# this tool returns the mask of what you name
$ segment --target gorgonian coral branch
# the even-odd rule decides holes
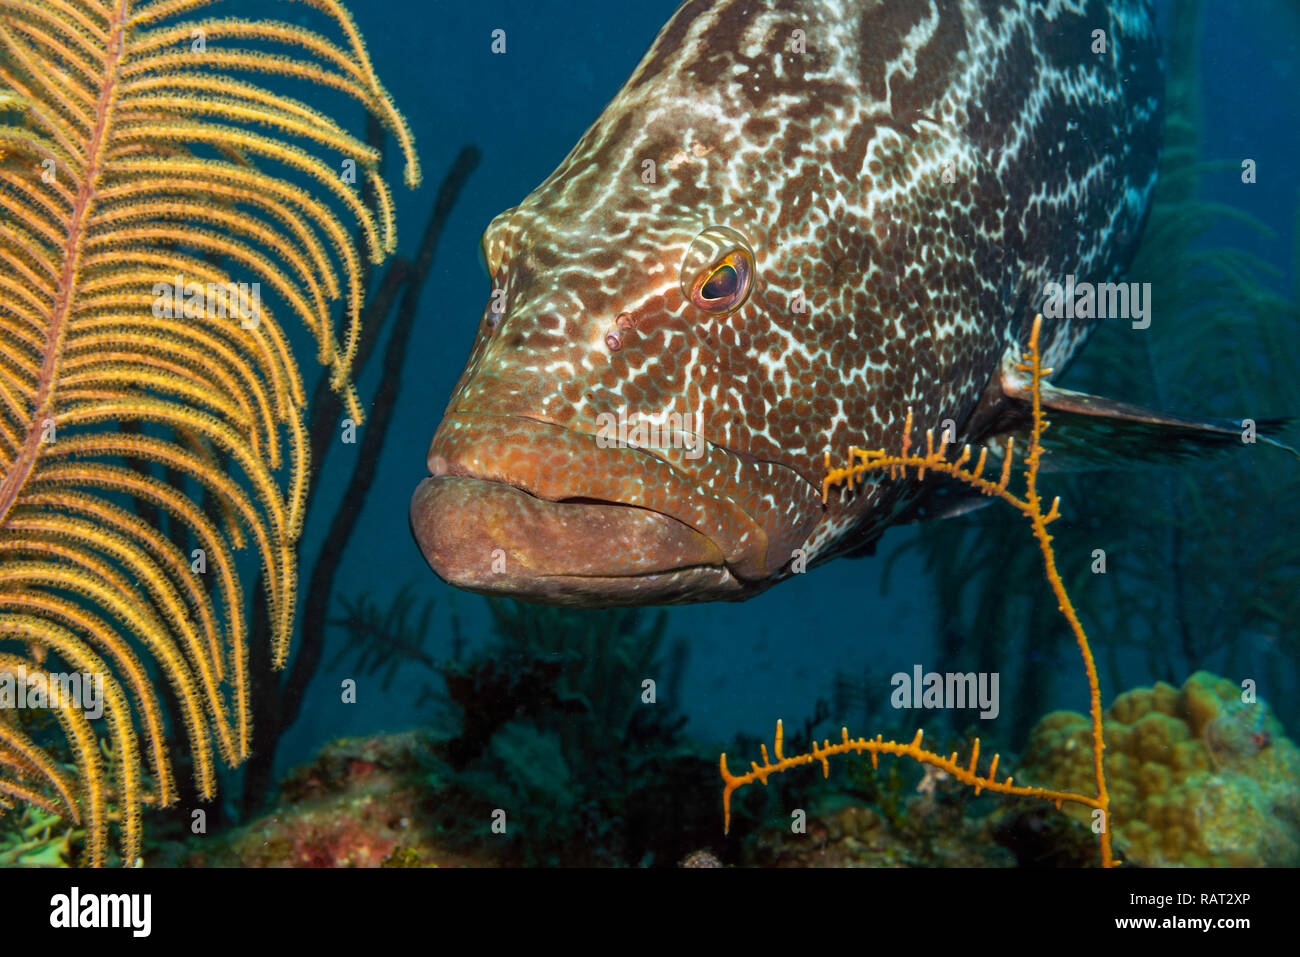
[[[977,738],[968,766],[958,765],[956,752],[949,759],[921,748],[921,731],[908,745],[882,739],[850,738],[844,728],[840,744],[814,744],[810,752],[787,758],[782,755],[782,728],[778,720],[775,742],[775,763],[770,761],[764,744],[762,765],[751,762],[751,771],[739,776],[729,773],[724,753],[719,764],[724,783],[724,826],[729,829],[731,793],[753,780],[765,784],[770,775],[819,760],[828,775],[828,757],[846,753],[871,753],[874,767],[879,754],[903,755],[943,770],[978,792],[983,789],[1053,801],[1059,808],[1063,801],[1077,803],[1101,810],[1100,841],[1103,867],[1114,866],[1109,821],[1109,799],[1103,765],[1104,745],[1100,691],[1095,662],[1085,632],[1058,572],[1047,526],[1059,517],[1059,497],[1044,512],[1037,483],[1042,457],[1042,436],[1049,425],[1042,411],[1041,380],[1052,371],[1042,365],[1039,341],[1042,317],[1035,317],[1028,346],[1017,368],[1031,376],[1032,422],[1025,460],[1026,479],[1023,496],[1010,489],[1015,440],[1007,439],[1001,474],[996,482],[983,476],[989,450],[983,448],[972,465],[969,444],[953,459],[946,431],[937,445],[932,429],[927,431],[925,455],[912,453],[912,412],[908,411],[900,453],[894,455],[881,450],[850,449],[850,464],[833,469],[827,452],[827,474],[823,483],[823,502],[832,488],[841,485],[850,490],[871,472],[886,470],[896,479],[911,469],[919,480],[928,472],[943,474],[1011,505],[1028,519],[1043,556],[1046,577],[1080,649],[1090,692],[1096,796],[1013,785],[1010,776],[1003,783],[995,780],[997,754],[986,777],[977,775],[979,743]]]

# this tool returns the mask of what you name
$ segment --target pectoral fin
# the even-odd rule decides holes
[[[1273,446],[1300,458],[1300,452],[1275,438],[1294,421],[1286,418],[1243,420],[1186,416],[1157,411],[1108,398],[1061,388],[1045,381],[1040,384],[1041,400],[1051,426],[1043,435],[1043,471],[1075,471],[1106,468],[1164,465],[1184,461],[1204,460],[1205,456],[1256,443]],[[1032,422],[1032,398],[1029,375],[1005,362],[966,429],[973,440],[982,442],[999,452],[1008,436],[1015,436],[1017,444],[1024,449]]]

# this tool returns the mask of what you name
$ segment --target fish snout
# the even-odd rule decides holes
[[[755,590],[729,568],[726,545],[736,546],[728,524],[753,525],[739,510],[723,508],[660,459],[633,448],[600,448],[595,437],[520,416],[453,412],[441,425],[428,453],[430,475],[418,485],[410,505],[411,529],[430,567],[447,582],[469,590],[555,604],[624,605],[743,598]]]

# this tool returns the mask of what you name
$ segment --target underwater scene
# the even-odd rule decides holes
[[[628,4],[507,0],[0,0],[0,867],[16,868],[1228,868],[1300,866],[1300,106],[1300,5],[1290,0],[642,0]]]

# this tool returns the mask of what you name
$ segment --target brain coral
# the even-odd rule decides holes
[[[1104,717],[1105,757],[1115,844],[1124,860],[1146,866],[1294,866],[1300,863],[1300,752],[1263,702],[1243,702],[1241,687],[1206,671],[1197,671],[1179,689],[1162,682],[1121,693]],[[1094,793],[1089,718],[1074,712],[1058,711],[1045,716],[1032,731],[1017,778],[1017,782]],[[1062,813],[1089,823],[1090,809],[1069,805]]]

